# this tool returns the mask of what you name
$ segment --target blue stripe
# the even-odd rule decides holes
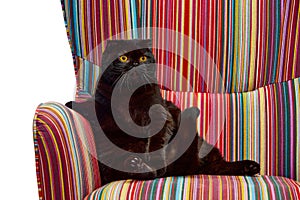
[[[73,21],[74,29],[74,38],[75,42],[76,54],[77,56],[82,57],[81,48],[80,50],[81,45],[79,40],[80,36],[80,33],[78,23],[79,23],[78,14],[79,13],[78,10],[77,0],[73,0],[72,3],[73,1],[73,17],[74,23]]]
[[[132,0],[130,1],[131,7],[130,6],[131,11],[132,27],[133,31],[132,29],[133,33],[132,31],[133,37],[133,39],[138,39],[139,35],[138,37],[138,32],[137,27],[138,29],[137,22],[137,17],[138,19],[136,4],[135,0]]]

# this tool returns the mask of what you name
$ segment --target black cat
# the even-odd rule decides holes
[[[103,54],[102,62],[104,71],[98,82],[94,98],[82,103],[68,102],[66,105],[82,114],[90,123],[94,133],[102,182],[104,184],[112,181],[126,179],[152,179],[158,177],[199,174],[224,175],[254,175],[260,172],[260,165],[253,161],[248,160],[233,162],[228,162],[224,160],[218,149],[207,143],[196,133],[196,120],[200,111],[196,108],[189,108],[183,112],[171,102],[163,99],[160,92],[160,88],[156,83],[156,73],[155,60],[151,50],[151,40],[115,40],[108,41],[106,49]],[[125,131],[119,127],[121,123],[126,126]],[[100,134],[101,129],[105,135]],[[110,143],[119,148],[112,147]],[[135,123],[133,126],[131,120]]]

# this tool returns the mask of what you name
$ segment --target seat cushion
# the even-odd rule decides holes
[[[287,178],[274,176],[259,176],[255,177],[239,176],[221,176],[199,175],[193,175],[195,176],[170,177],[144,181],[133,181],[135,180],[118,181],[107,184],[96,190],[86,197],[85,200],[104,199],[106,200],[111,199],[115,200],[119,199],[123,200],[128,199],[223,199],[265,199],[300,199],[300,184],[293,180]]]

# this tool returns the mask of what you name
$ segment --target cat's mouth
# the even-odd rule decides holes
[[[132,92],[139,88],[148,84],[156,84],[157,82],[157,80],[155,76],[155,72],[153,70],[149,70],[149,67],[147,66],[140,66],[138,67],[134,67],[128,71],[124,73],[123,72],[117,80],[116,80],[114,84],[115,88],[119,89],[123,91],[126,90],[130,92]]]

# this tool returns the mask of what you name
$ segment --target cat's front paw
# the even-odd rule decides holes
[[[130,156],[125,160],[124,165],[124,167],[131,171],[135,173],[144,173],[153,171],[153,169],[146,164],[140,157],[136,156]]]
[[[257,163],[257,162],[249,160],[245,160],[241,162],[243,162],[243,174],[245,175],[252,176],[260,173],[260,164]]]

